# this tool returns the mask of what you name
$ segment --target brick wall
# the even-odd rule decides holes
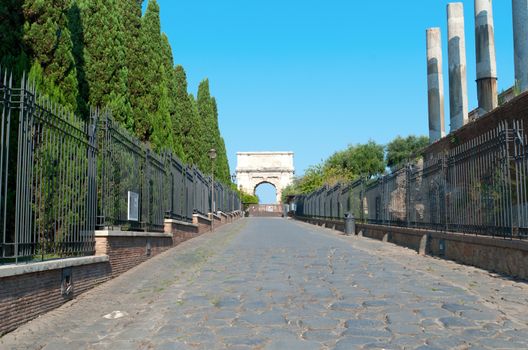
[[[138,265],[152,257],[160,253],[169,249],[173,246],[173,237],[140,237],[118,236],[96,236],[96,255],[108,255],[110,262],[112,276],[114,277],[123,273],[133,267]],[[150,250],[148,248],[149,244]]]
[[[528,280],[528,242],[516,240],[507,240],[496,238],[468,236],[453,234],[435,233],[431,233],[429,237],[428,244],[429,254],[438,256],[465,264],[479,267],[491,271],[526,280]],[[439,249],[442,245],[445,249]]]
[[[199,226],[185,222],[176,220],[165,220],[165,233],[171,233],[173,236],[173,245],[175,246],[187,240],[191,239],[200,235]]]
[[[0,278],[0,335],[4,334],[15,329],[22,324],[31,320],[42,314],[60,306],[66,302],[101,283],[110,279],[110,272],[111,268],[108,262],[98,263],[71,267],[72,273],[73,290],[71,295],[66,297],[61,294],[62,269],[57,269]]]
[[[211,228],[211,221],[207,218],[200,215],[193,215],[193,224],[197,226],[199,234],[205,233],[206,232],[210,232]]]

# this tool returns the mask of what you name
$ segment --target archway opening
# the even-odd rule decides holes
[[[258,184],[255,188],[255,193],[259,199],[259,204],[278,204],[277,201],[277,192],[276,188],[273,184],[266,182],[265,182]]]

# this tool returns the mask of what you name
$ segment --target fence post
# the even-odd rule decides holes
[[[88,127],[89,148],[88,155],[88,199],[87,197],[88,205],[88,219],[90,223],[88,227],[90,231],[95,230],[97,213],[97,125],[99,114],[99,109],[91,110],[90,117],[90,121]]]
[[[447,154],[443,154],[441,157],[441,171],[443,183],[444,191],[443,202],[444,200],[444,213],[445,227],[445,231],[448,232],[449,230],[449,214],[448,216],[449,208],[449,204],[448,197],[450,197],[450,195],[448,185],[448,158]]]

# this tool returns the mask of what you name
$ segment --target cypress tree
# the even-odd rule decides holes
[[[23,48],[23,36],[24,18],[22,6],[23,2],[19,0],[2,0],[2,6],[0,6],[0,33],[3,33],[0,36],[0,64],[3,68],[8,67],[12,69],[17,69],[17,74],[28,68],[28,63]]]
[[[215,170],[215,177],[224,183],[227,184],[231,183],[230,172],[225,144],[224,140],[220,133],[218,119],[218,110],[216,100],[214,97],[211,100],[213,111],[213,115],[215,127],[214,133],[215,135],[215,146],[218,151],[218,157]]]
[[[176,66],[174,70],[175,98],[174,96],[175,110],[172,121],[173,125],[173,130],[175,137],[180,140],[182,147],[182,151],[185,152],[184,156],[182,160],[187,161],[187,153],[191,152],[192,142],[190,133],[193,122],[194,115],[193,112],[193,104],[187,90],[188,89],[186,77],[186,74],[182,66]]]
[[[128,98],[131,108],[135,108],[137,103],[138,97],[143,88],[141,85],[143,82],[142,76],[145,68],[144,65],[146,58],[146,51],[142,49],[140,41],[141,39],[142,6],[143,0],[120,0],[115,2],[118,15],[121,20],[121,24],[124,52],[125,52],[124,63],[127,75],[127,86]],[[135,118],[139,115],[130,110],[130,124],[129,129],[135,130]]]
[[[211,97],[208,78],[200,83],[198,91],[198,99],[197,104],[200,120],[202,124],[203,132],[200,145],[201,153],[204,157],[201,162],[202,168],[206,173],[210,173],[209,164],[210,162],[207,156],[208,150],[212,148],[217,149],[217,157],[214,174],[216,178],[225,183],[230,183],[230,178],[229,169],[225,145],[220,133],[218,122],[218,115],[217,104],[215,98]]]
[[[183,147],[183,139],[175,131],[175,125],[177,122],[177,109],[176,105],[177,93],[177,89],[178,89],[176,80],[174,67],[172,49],[170,45],[169,40],[166,34],[162,33],[161,37],[162,55],[164,70],[163,77],[164,75],[166,81],[169,101],[168,106],[172,128],[171,132],[172,138],[171,150],[181,159],[185,159]]]
[[[188,123],[189,132],[186,138],[186,144],[187,148],[185,149],[188,163],[194,165],[203,170],[205,169],[204,155],[203,154],[204,147],[202,143],[204,131],[204,125],[200,116],[198,108],[198,104],[195,98],[192,94],[189,94],[189,100],[191,107],[192,114],[190,119]]]
[[[116,9],[122,25],[122,35],[124,42],[125,58],[125,62],[128,72],[129,86],[131,81],[135,78],[133,72],[135,70],[139,70],[143,62],[139,59],[142,57],[137,55],[140,51],[139,46],[141,27],[142,6],[143,0],[120,0],[116,2]]]
[[[125,61],[125,48],[123,35],[124,29],[119,19],[115,0],[80,0],[79,5],[81,14],[83,35],[84,40],[82,44],[83,48],[82,54],[83,56],[85,77],[87,84],[87,91],[84,92],[89,104],[93,106],[109,106],[112,110],[115,119],[128,128],[132,128],[131,109],[129,102],[127,84],[128,79]]]
[[[200,156],[199,166],[204,172],[209,174],[211,172],[210,167],[210,161],[208,157],[208,151],[212,148],[216,148],[216,141],[215,143],[216,136],[214,130],[214,120],[213,116],[214,114],[212,102],[210,94],[209,83],[207,78],[200,83],[198,88],[197,103],[198,113],[199,119],[198,123],[200,124],[203,131],[200,136],[199,146]]]
[[[172,124],[170,114],[171,103],[169,95],[168,85],[163,82],[157,85],[156,95],[159,98],[156,111],[152,114],[152,133],[149,140],[155,150],[159,151],[166,150],[173,150],[172,148],[174,144],[172,130]],[[163,78],[165,75],[165,69],[162,64],[160,68],[160,73]]]
[[[77,76],[75,62],[72,51],[73,45],[69,29],[67,16],[71,0],[57,0],[55,1],[26,1],[22,7],[25,21],[23,41],[25,52],[34,62],[31,74],[40,84],[39,89],[70,110],[74,112],[77,108],[77,99],[79,92],[77,86]],[[13,39],[19,34],[15,32]]]
[[[131,98],[134,120],[134,128],[137,136],[144,141],[149,141],[154,125],[153,117],[158,111],[158,106],[159,96],[156,96],[156,92],[161,90],[159,85],[165,83],[160,70],[163,64],[162,57],[159,10],[159,6],[155,0],[150,0],[146,11],[142,19],[140,37],[141,59],[142,65],[141,74],[136,77],[134,94]]]

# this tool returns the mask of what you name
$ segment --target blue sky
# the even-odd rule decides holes
[[[426,79],[425,32],[427,27],[441,27],[443,36],[446,107],[446,126],[449,126],[447,62],[447,29],[446,6],[449,1],[438,0],[378,1],[328,0],[275,0],[259,1],[237,0],[158,0],[161,8],[162,30],[169,36],[176,64],[182,64],[186,69],[191,91],[195,92],[198,84],[205,76],[210,79],[212,93],[218,100],[220,128],[225,139],[232,173],[236,166],[236,151],[295,151],[296,175],[302,175],[307,166],[317,163],[350,144],[367,142],[370,138],[384,145],[397,135],[428,134]],[[511,1],[495,0],[494,13],[499,83],[499,91],[513,85],[513,44],[511,14]],[[471,110],[476,104],[473,0],[465,1],[469,99]],[[267,201],[274,197],[271,189],[259,194]]]

